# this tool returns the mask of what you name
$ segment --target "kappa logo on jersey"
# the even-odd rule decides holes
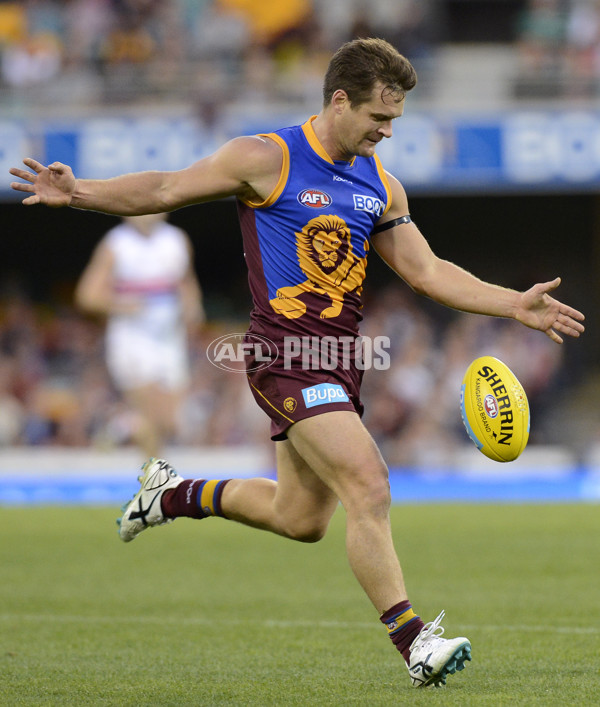
[[[354,209],[371,213],[379,217],[383,214],[384,208],[384,203],[378,198],[366,195],[357,194],[353,194],[354,205]]]
[[[306,189],[298,194],[298,199],[299,203],[305,206],[313,208],[322,208],[330,206],[332,203],[332,199],[330,195],[318,189]]]

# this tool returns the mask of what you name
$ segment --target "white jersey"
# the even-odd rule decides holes
[[[186,236],[181,230],[165,222],[159,222],[150,235],[143,235],[127,223],[120,224],[106,234],[106,243],[114,257],[113,275],[115,292],[140,302],[140,311],[129,315],[112,315],[107,322],[106,339],[107,365],[117,385],[122,388],[131,388],[153,382],[160,383],[170,388],[179,387],[187,382],[187,348],[185,324],[183,319],[179,285],[190,265],[190,259]]]

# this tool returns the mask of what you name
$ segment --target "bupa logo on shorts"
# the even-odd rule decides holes
[[[303,396],[306,408],[310,408],[315,406],[337,402],[345,402],[349,401],[348,396],[342,386],[338,384],[322,383],[308,388],[302,389]]]
[[[313,208],[322,208],[330,206],[332,203],[332,199],[330,195],[323,191],[316,189],[309,188],[304,190],[298,194],[297,198],[300,204]]]
[[[381,199],[367,195],[353,194],[354,205],[354,209],[371,213],[379,217],[383,214],[384,208],[384,204]]]

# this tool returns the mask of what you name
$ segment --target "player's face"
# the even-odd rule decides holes
[[[392,121],[403,114],[404,106],[404,100],[397,102],[390,96],[382,97],[382,85],[377,85],[373,91],[371,99],[367,102],[354,107],[348,105],[343,117],[342,138],[345,150],[348,154],[369,157],[374,154],[378,143],[385,138],[392,137]]]

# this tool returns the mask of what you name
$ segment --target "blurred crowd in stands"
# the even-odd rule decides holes
[[[23,89],[36,92],[36,100],[57,98],[77,103],[121,103],[164,96],[195,101],[209,120],[222,104],[250,96],[255,100],[312,101],[320,96],[322,72],[333,50],[343,42],[357,36],[381,36],[391,41],[416,64],[422,78],[435,66],[436,47],[455,38],[448,36],[448,13],[458,4],[448,0],[353,0],[334,2],[327,0],[83,0],[0,0],[0,86],[6,94],[23,98]],[[524,0],[506,3],[513,29],[510,41],[516,48],[515,96],[555,96],[596,93],[600,69],[600,0]],[[476,1],[461,4],[464,14],[477,5]]]
[[[515,83],[516,97],[573,98],[598,95],[600,89],[600,0],[528,0],[526,7],[519,17],[514,31],[520,55],[520,71]]]
[[[256,97],[302,98],[315,80],[320,91],[321,74],[333,48],[357,34],[383,35],[413,55],[424,52],[432,39],[429,35],[437,24],[432,20],[437,0],[373,0],[369,5],[355,0],[334,3],[327,0],[99,0],[0,0],[0,41],[2,82],[8,87],[42,88],[50,81],[68,77],[72,100],[76,100],[79,89],[85,99],[96,79],[101,80],[101,89],[112,102],[140,97],[142,92],[148,97],[179,92],[188,98],[193,94],[216,101],[251,92]]]
[[[388,336],[391,365],[387,370],[366,370],[363,389],[364,420],[391,465],[416,464],[434,466],[448,461],[448,455],[469,443],[459,413],[460,386],[467,366],[478,355],[493,354],[514,368],[526,389],[536,421],[534,441],[544,442],[543,410],[545,399],[554,394],[562,363],[562,350],[541,333],[526,329],[514,322],[455,313],[438,306],[431,308],[401,283],[372,294],[366,301],[362,334],[369,337]],[[41,445],[92,446],[101,449],[130,445],[136,420],[115,391],[107,375],[103,355],[103,322],[84,317],[68,305],[58,309],[30,302],[26,297],[16,294],[0,302],[0,445]],[[180,417],[177,435],[171,442],[181,445],[218,445],[269,444],[269,420],[255,404],[243,372],[218,369],[206,356],[209,343],[219,336],[245,331],[245,322],[209,321],[196,335],[193,344],[193,378]]]

